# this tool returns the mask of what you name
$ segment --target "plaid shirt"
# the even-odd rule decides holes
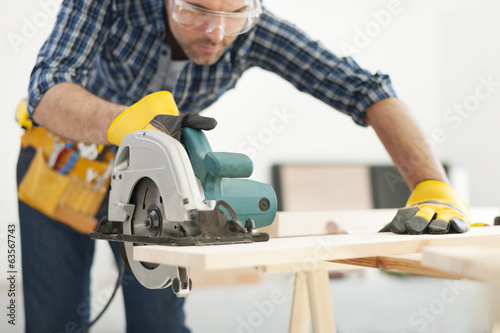
[[[165,0],[64,0],[57,18],[56,26],[41,49],[31,76],[28,109],[31,114],[45,92],[54,85],[61,82],[71,82],[81,85],[96,95],[112,102],[131,105],[149,93],[162,89],[161,75],[166,69],[163,59],[170,54],[163,17]],[[225,92],[234,87],[237,81],[247,69],[257,66],[277,74],[293,84],[298,90],[308,93],[338,110],[350,115],[356,123],[366,126],[363,120],[367,108],[378,100],[395,96],[389,77],[380,73],[373,74],[361,68],[350,58],[339,58],[285,20],[279,19],[264,8],[261,18],[251,31],[238,37],[215,64],[208,66],[197,65],[190,61],[183,69],[172,93],[181,112],[199,112],[212,104]]]

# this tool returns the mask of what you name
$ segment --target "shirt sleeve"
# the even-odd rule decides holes
[[[53,86],[62,82],[71,82],[82,86],[86,85],[89,69],[92,67],[107,33],[105,23],[110,12],[110,0],[64,0],[59,11],[54,29],[51,33],[39,52],[36,63],[32,72],[28,92],[28,110],[31,115],[46,91]]]
[[[396,96],[389,77],[379,72],[374,74],[362,68],[350,57],[339,58],[327,49],[319,42],[313,40],[292,24],[284,20],[278,18],[265,9],[256,29],[254,42],[249,60],[251,64],[273,72],[290,82],[299,90],[315,97],[336,109],[351,116],[356,123],[362,126],[367,126],[364,119],[367,109],[376,102],[383,99]]]

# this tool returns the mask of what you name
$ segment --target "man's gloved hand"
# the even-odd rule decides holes
[[[468,231],[470,227],[470,214],[467,206],[454,190],[448,185],[442,182],[430,180],[419,183],[413,191],[407,202],[406,207],[399,209],[393,220],[380,231],[390,231],[400,234],[420,234],[426,232],[433,234],[441,234],[451,232],[463,233]]]
[[[201,130],[212,130],[217,124],[215,119],[201,116],[201,115],[194,113],[179,114],[176,104],[171,93],[165,91],[161,91],[148,95],[130,107],[122,113],[113,121],[108,130],[108,141],[118,146],[126,135],[135,131],[143,129],[155,129],[166,133],[180,141],[181,137],[181,128],[188,127]]]

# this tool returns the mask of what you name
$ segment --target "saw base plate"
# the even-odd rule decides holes
[[[132,235],[128,235],[120,233],[110,233],[111,230],[116,231],[121,223],[122,222],[114,222],[105,220],[101,220],[96,231],[90,234],[91,238],[113,241],[124,242],[130,242],[139,244],[158,245],[181,246],[204,245],[215,245],[240,243],[263,242],[268,241],[271,236],[267,233],[254,233],[237,236],[218,236],[213,239],[208,239],[202,235],[194,237],[195,236],[173,237],[155,237]]]

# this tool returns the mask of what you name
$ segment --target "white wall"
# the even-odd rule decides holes
[[[498,128],[500,117],[500,44],[497,39],[500,28],[500,22],[497,15],[500,11],[500,2],[484,1],[466,1],[460,6],[450,6],[441,12],[440,29],[439,66],[441,72],[439,85],[442,96],[439,109],[441,115],[439,126],[445,130],[447,137],[438,149],[439,154],[452,165],[460,165],[470,171],[471,202],[475,205],[484,205],[499,206],[500,196],[496,190],[500,185],[500,162]],[[491,86],[483,84],[485,80],[492,82]]]
[[[447,109],[473,95],[481,77],[500,80],[500,70],[497,64],[500,53],[498,39],[499,23],[495,16],[500,6],[493,0],[467,1],[395,0],[315,0],[307,1],[265,0],[266,5],[277,13],[294,21],[311,35],[339,53],[346,54],[346,44],[359,48],[354,55],[358,62],[371,70],[380,70],[391,75],[396,89],[428,136],[436,128],[445,130],[446,140],[436,144],[436,150],[440,157],[453,165],[467,168],[471,178],[471,204],[476,205],[496,205],[499,200],[492,189],[500,184],[496,170],[500,169],[500,155],[496,150],[495,124],[500,116],[496,111],[500,103],[500,95],[498,87],[468,117],[462,116],[460,125],[442,118]],[[293,161],[298,162],[380,163],[389,162],[388,157],[372,130],[358,127],[348,117],[301,93],[274,75],[253,68],[246,74],[235,89],[226,95],[205,113],[217,118],[220,126],[208,135],[214,150],[225,151],[254,151],[255,179],[270,181],[270,166],[276,163]],[[53,5],[58,0],[27,0],[20,2],[0,2],[1,45],[0,62],[2,77],[0,84],[3,110],[0,114],[3,161],[0,165],[0,198],[1,224],[16,221],[15,167],[21,132],[16,125],[13,114],[19,100],[26,95],[29,75],[38,49],[51,29],[55,15]],[[276,113],[289,114],[289,119],[279,131],[269,131]],[[398,12],[388,18],[380,13],[391,8],[389,4],[396,4]],[[360,31],[368,30],[372,36],[360,41]],[[22,38],[17,46],[10,41],[15,35]],[[383,28],[376,18],[385,20]],[[6,229],[2,225],[0,234]]]

